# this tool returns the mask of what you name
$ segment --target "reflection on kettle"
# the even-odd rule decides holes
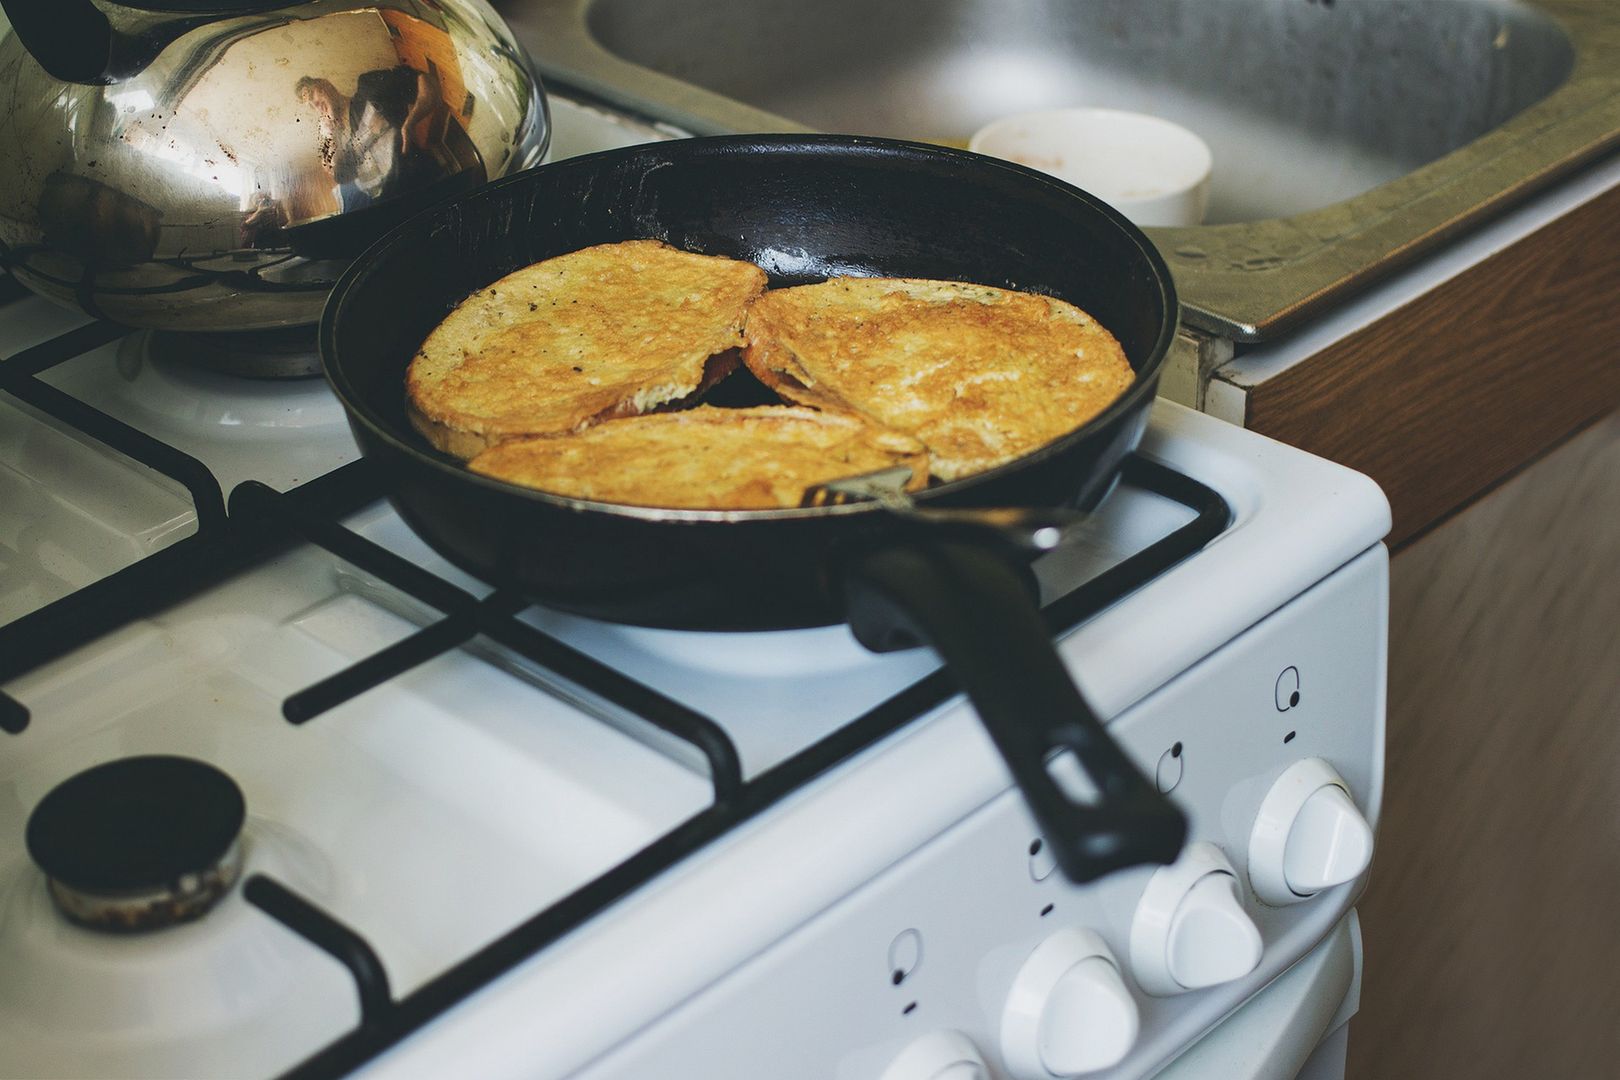
[[[171,0],[129,0],[105,12],[87,0],[0,0],[17,32],[0,43],[0,259],[29,288],[94,314],[134,325],[179,329],[251,329],[311,323],[348,260],[403,217],[446,195],[538,163],[550,134],[543,93],[528,62],[484,0],[384,0],[379,4],[279,4],[271,0],[213,0],[210,15],[174,14]]]
[[[445,103],[437,68],[429,61],[429,70],[420,72],[404,64],[359,74],[353,94],[344,94],[329,79],[304,75],[295,85],[296,96],[318,114],[322,163],[333,179],[340,209],[346,212],[365,208],[398,192],[425,188],[453,173],[485,170],[481,159],[465,130],[465,121]]]

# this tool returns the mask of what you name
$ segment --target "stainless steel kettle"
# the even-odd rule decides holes
[[[249,330],[316,322],[327,293],[350,259],[392,225],[432,201],[539,162],[549,139],[549,118],[540,81],[505,25],[483,0],[320,0],[290,4],[273,0],[134,0],[97,5],[88,0],[0,0],[15,31],[0,42],[0,262],[36,293],[128,325],[179,330]]]

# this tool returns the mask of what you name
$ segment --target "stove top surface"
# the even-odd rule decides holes
[[[167,355],[148,334],[124,334],[26,298],[0,308],[0,606],[0,886],[0,969],[20,976],[0,979],[0,1075],[277,1073],[332,1045],[327,1065],[363,1060],[355,1028],[371,1009],[376,1033],[454,1003],[669,869],[702,861],[783,800],[823,790],[843,766],[960,711],[931,651],[867,654],[842,626],[758,634],[687,633],[615,625],[527,606],[454,569],[404,526],[357,458],[341,408],[320,379],[251,380],[204,370]],[[1377,488],[1344,470],[1164,402],[1156,404],[1139,462],[1072,545],[1037,567],[1064,654],[1100,715],[1113,717],[1379,540],[1389,517]],[[87,768],[135,755],[182,755],[211,763],[243,791],[243,887],[195,922],[125,937],[70,924],[51,907],[43,875],[26,853],[22,823],[53,787]],[[918,784],[933,776],[944,793],[915,829],[954,819],[1009,783],[981,734],[956,734],[945,758],[917,752]],[[878,844],[824,875],[859,882],[886,848]],[[433,575],[426,585],[400,579],[395,560]]]

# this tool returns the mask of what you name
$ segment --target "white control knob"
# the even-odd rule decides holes
[[[930,1033],[916,1040],[897,1056],[883,1073],[880,1080],[991,1080],[991,1075],[985,1062],[969,1038],[958,1030],[943,1030]]]
[[[1154,872],[1132,918],[1131,963],[1138,982],[1151,995],[1168,996],[1236,980],[1256,969],[1265,948],[1259,931],[1244,909],[1237,874],[1220,849],[1206,842],[1190,844],[1174,864]]]
[[[1170,923],[1166,953],[1168,971],[1178,985],[1188,990],[1202,989],[1237,979],[1255,969],[1263,952],[1263,943],[1259,932],[1242,907],[1235,876],[1227,873],[1209,873],[1200,878],[1181,900]]]
[[[1280,905],[1296,903],[1324,890],[1356,879],[1367,869],[1373,853],[1373,829],[1358,810],[1343,779],[1322,759],[1313,758],[1297,762],[1280,776],[1262,802],[1250,837],[1249,872],[1256,894],[1267,904]]]
[[[1297,814],[1284,847],[1284,875],[1290,890],[1296,894],[1307,895],[1356,879],[1370,864],[1373,842],[1372,831],[1345,789],[1329,783],[1314,791]]]
[[[1015,1080],[1050,1080],[1054,1077],[1072,1077],[1111,1067],[1124,1059],[1134,1044],[1140,1027],[1137,1007],[1120,974],[1118,965],[1104,941],[1090,930],[1066,929],[1053,934],[1035,949],[1016,976],[1003,1013],[1001,1042],[1008,1069]]]

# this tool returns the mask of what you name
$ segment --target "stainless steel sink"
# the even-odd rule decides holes
[[[1156,113],[1198,131],[1214,151],[1215,168],[1208,222],[1198,228],[1149,230],[1173,266],[1190,323],[1243,341],[1278,335],[1351,290],[1620,142],[1620,5],[1610,0],[1550,0],[1529,4],[1481,0],[1051,0],[1013,4],[976,0],[508,0],[502,11],[550,78],[696,133],[817,129],[963,144],[976,127],[1015,110],[1090,103]]]

